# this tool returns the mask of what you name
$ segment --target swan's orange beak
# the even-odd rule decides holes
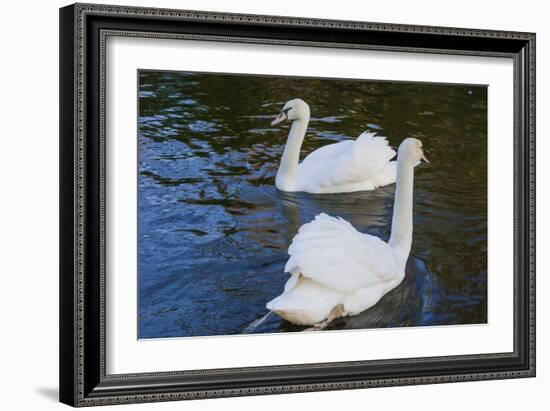
[[[428,164],[430,164],[430,162],[426,157],[423,151],[422,150],[421,160]]]
[[[287,114],[283,111],[271,122],[271,126],[273,126],[282,122],[286,120],[287,120]]]

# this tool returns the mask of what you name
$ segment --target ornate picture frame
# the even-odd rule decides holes
[[[535,377],[535,34],[531,33],[327,20],[84,4],[76,4],[60,9],[60,205],[61,209],[60,302],[60,401],[75,406],[84,406],[330,390],[528,377]],[[106,40],[111,36],[206,41],[417,53],[440,55],[462,55],[512,59],[514,75],[514,222],[514,286],[513,351],[417,358],[364,360],[250,367],[196,370],[192,369],[124,374],[107,374],[106,369],[106,257],[105,234],[108,229],[105,205],[106,192],[106,110],[105,106],[106,76]]]

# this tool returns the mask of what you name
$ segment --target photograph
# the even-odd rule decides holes
[[[426,326],[455,326],[487,323],[487,201],[488,193],[487,84],[451,84],[416,82],[138,69],[137,76],[138,130],[138,313],[138,339],[217,336],[269,333],[333,331]]]

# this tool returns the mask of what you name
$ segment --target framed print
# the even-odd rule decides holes
[[[527,33],[81,4],[60,9],[60,147],[61,153],[60,398],[63,403],[80,406],[527,377],[535,376],[535,34]]]

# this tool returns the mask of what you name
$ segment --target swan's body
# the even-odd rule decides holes
[[[290,192],[329,193],[338,193],[370,190],[395,182],[396,176],[396,163],[391,160],[396,154],[384,137],[379,137],[370,132],[365,132],[356,139],[332,144],[320,148],[311,153],[300,163],[300,149],[304,139],[310,116],[309,105],[300,99],[294,99],[287,103],[278,117],[271,124],[276,124],[288,119],[293,121],[276,178],[276,187],[280,190]]]
[[[314,220],[302,226],[288,250],[290,257],[284,270],[292,275],[285,286],[282,294],[268,303],[267,308],[290,322],[300,325],[318,325],[337,316],[355,315],[373,306],[388,292],[400,284],[405,275],[405,266],[411,249],[413,224],[413,190],[414,168],[424,157],[419,139],[407,139],[400,145],[397,163],[397,180],[390,240],[386,243],[377,237],[359,232],[349,223],[340,218],[334,218],[322,213],[316,216]]]

